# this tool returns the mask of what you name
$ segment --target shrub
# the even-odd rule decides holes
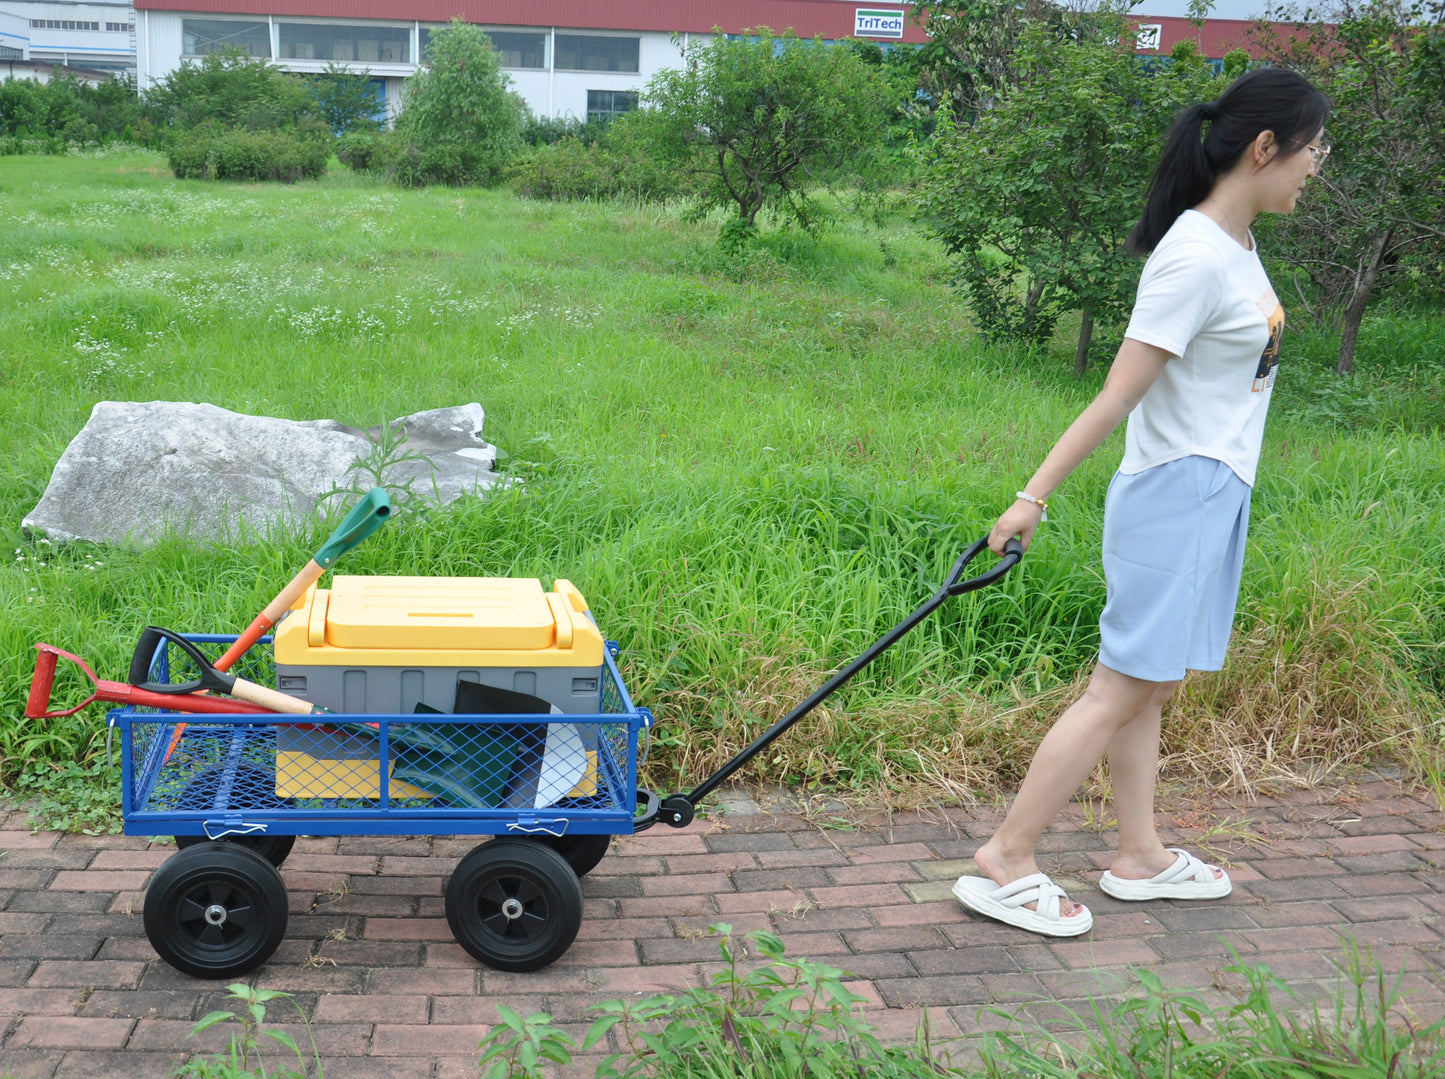
[[[404,139],[399,151],[386,167],[389,179],[400,187],[413,188],[437,185],[458,186],[492,186],[500,180],[501,163],[490,154],[456,142],[420,143]]]
[[[395,136],[384,132],[368,131],[352,131],[343,135],[336,141],[335,151],[339,161],[355,171],[362,172],[385,170],[393,164],[399,151]]]
[[[324,173],[330,150],[323,131],[319,133],[314,126],[287,131],[252,131],[208,125],[172,138],[168,152],[169,163],[176,177],[182,179],[200,179],[296,182],[302,179],[316,179]]]
[[[538,117],[529,113],[524,120],[520,133],[521,141],[528,146],[543,146],[555,144],[567,138],[575,138],[586,144],[593,144],[602,140],[608,130],[609,122],[593,118],[583,120],[572,116],[554,117]]]
[[[541,144],[517,157],[507,170],[507,180],[518,194],[531,198],[564,201],[621,196],[644,199],[661,199],[688,193],[687,172],[669,168],[650,152],[652,132],[659,118],[645,111],[625,114],[604,127],[605,134],[599,141],[572,134],[552,144]]]
[[[516,193],[528,198],[565,201],[613,195],[619,191],[619,178],[612,156],[596,143],[587,144],[573,134],[555,143],[539,146],[516,159],[508,170],[508,179]]]
[[[112,141],[124,137],[127,129],[138,119],[140,105],[135,90],[128,82],[116,78],[92,87],[63,74],[44,84],[26,79],[16,79],[0,82],[0,137],[58,141],[59,149],[43,152],[63,152],[65,145]]]

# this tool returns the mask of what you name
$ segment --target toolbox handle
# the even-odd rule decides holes
[[[1025,550],[1017,538],[1010,538],[998,563],[983,573],[964,580],[963,575],[970,562],[987,547],[988,537],[984,536],[963,553],[955,563],[946,579],[931,598],[844,668],[811,696],[774,724],[715,773],[687,794],[675,794],[661,800],[660,807],[640,816],[634,825],[635,831],[643,830],[660,820],[674,827],[684,827],[692,820],[694,807],[708,794],[737,771],[759,752],[895,643],[952,596],[980,589],[998,581],[1022,559]]]

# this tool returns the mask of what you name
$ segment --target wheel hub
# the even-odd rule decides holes
[[[221,926],[227,921],[228,915],[227,908],[219,904],[211,904],[205,909],[203,917],[206,922],[212,926]]]
[[[524,913],[525,909],[523,904],[514,897],[505,900],[501,905],[501,913],[510,921],[514,921],[520,918]]]

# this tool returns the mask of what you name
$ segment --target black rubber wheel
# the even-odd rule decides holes
[[[612,836],[608,835],[580,835],[534,836],[533,840],[556,851],[563,856],[578,877],[583,877],[598,865],[608,852]]]
[[[146,934],[159,956],[176,969],[199,978],[220,979],[243,975],[257,968],[275,952],[285,934],[288,916],[287,892],[277,869],[262,856],[235,843],[207,842],[184,849],[166,861],[155,873],[145,895],[143,918]]]
[[[231,805],[223,808],[256,809],[281,809],[286,807],[287,801],[276,796],[274,771],[243,761],[236,764]],[[188,781],[181,792],[179,809],[216,809],[216,797],[226,773],[225,765],[217,764],[203,769]],[[280,867],[292,851],[297,837],[288,835],[256,834],[228,836],[216,841],[229,843],[255,851],[275,866]],[[177,848],[184,849],[213,840],[205,836],[175,836]]]
[[[482,843],[462,859],[447,883],[445,901],[447,919],[455,939],[470,954],[484,964],[498,970],[528,972],[542,969],[565,953],[577,935],[582,918],[583,896],[577,875],[561,854],[537,842],[511,838]]]

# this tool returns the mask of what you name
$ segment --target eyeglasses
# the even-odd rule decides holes
[[[1322,168],[1331,151],[1331,147],[1327,144],[1319,146],[1305,146],[1306,150],[1310,153],[1313,166],[1317,172]]]

